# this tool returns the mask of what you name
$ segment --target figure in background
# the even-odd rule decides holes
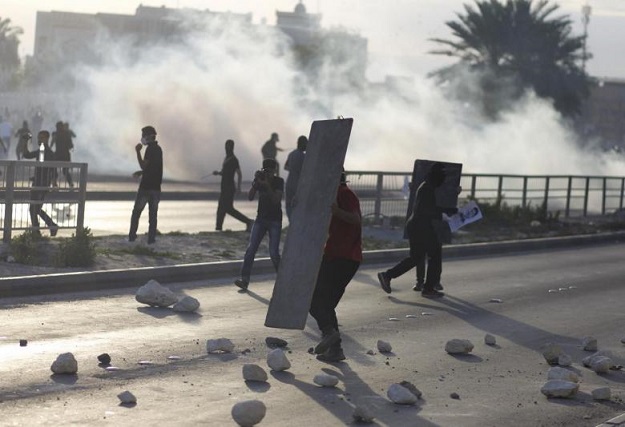
[[[457,212],[457,208],[443,208],[438,206],[436,202],[435,191],[445,181],[445,173],[442,163],[433,163],[424,181],[417,190],[412,213],[407,222],[406,228],[410,246],[410,254],[414,266],[427,256],[428,261],[426,278],[421,294],[425,297],[432,298],[444,296],[443,292],[436,290],[435,286],[440,283],[442,268],[442,243],[439,239],[435,230],[434,221],[442,221],[442,213],[453,214]],[[405,260],[388,270],[378,273],[378,279],[383,290],[387,293],[391,293],[390,281],[406,272],[406,266]]]
[[[49,191],[48,189],[56,179],[56,169],[52,167],[36,167],[33,179],[33,187],[37,187],[30,191],[30,199],[31,201],[29,210],[34,234],[40,235],[40,229],[39,216],[48,227],[52,237],[56,236],[59,228],[58,226],[43,209],[43,203],[45,196]],[[44,150],[44,161],[51,161],[55,160],[55,155],[49,146],[50,132],[43,130],[38,133],[37,139],[39,144],[43,144]],[[30,152],[26,145],[22,154],[25,159],[29,159],[38,158],[40,152],[39,148]]]
[[[277,160],[277,151],[283,151],[283,149],[276,146],[279,139],[279,135],[275,132],[271,134],[271,135],[269,140],[265,142],[261,149],[261,154],[262,152],[263,159],[273,159],[276,163],[276,175],[279,175],[279,164]]]
[[[244,290],[248,288],[253,264],[257,250],[265,234],[269,234],[269,254],[276,271],[278,271],[280,260],[280,247],[282,212],[282,196],[284,189],[284,180],[276,175],[277,162],[272,159],[264,159],[262,165],[262,169],[256,172],[252,185],[248,193],[248,199],[252,202],[258,192],[259,196],[257,216],[252,226],[249,243],[244,256],[240,279],[235,280],[235,285]]]
[[[246,231],[250,231],[253,221],[233,207],[235,194],[241,192],[241,188],[242,174],[240,168],[239,162],[234,153],[235,142],[230,139],[225,142],[225,148],[226,156],[224,160],[220,171],[214,171],[213,174],[221,176],[221,188],[217,210],[216,227],[216,231],[221,231],[226,214],[230,215],[236,219],[246,224]],[[235,186],[235,175],[238,177]]]
[[[57,161],[71,161],[71,155],[70,151],[73,150],[72,132],[66,124],[61,121],[56,123],[56,129],[52,136],[52,140],[50,146],[53,147],[56,145],[55,152]],[[74,187],[72,176],[69,168],[62,168],[62,173],[65,177],[67,182],[70,187]]]
[[[284,167],[289,173],[286,181],[285,192],[285,203],[287,218],[291,221],[291,214],[293,207],[293,203],[302,168],[304,162],[306,149],[308,140],[307,137],[302,135],[297,139],[297,148],[289,153]]]
[[[15,136],[18,140],[18,143],[16,145],[16,159],[20,160],[22,156],[24,151],[28,149],[28,144],[32,137],[28,124],[28,122],[24,120],[21,128],[16,131]]]
[[[9,153],[11,139],[13,135],[13,128],[8,118],[0,116],[0,144],[2,147],[4,152],[0,154],[0,158],[4,159],[8,158],[8,151]]]
[[[156,240],[158,206],[160,201],[162,177],[163,173],[163,155],[162,150],[156,139],[157,134],[154,127],[150,126],[144,126],[142,130],[141,142],[135,146],[137,160],[141,170],[134,172],[132,177],[141,178],[132,213],[128,240],[133,243],[136,239],[140,216],[146,204],[148,204],[149,214],[148,244],[154,244]],[[141,154],[142,146],[147,146],[143,158]]]
[[[32,133],[34,134],[38,134],[42,127],[43,121],[43,116],[41,111],[37,111],[33,116],[31,121],[32,123]]]
[[[335,202],[331,206],[332,214],[327,241],[324,249],[324,253],[318,274],[309,312],[316,321],[322,334],[322,339],[314,350],[319,360],[330,362],[336,362],[346,359],[341,344],[341,338],[335,309],[338,305],[348,285],[356,273],[362,260],[362,247],[361,214],[359,199],[347,185],[345,174],[342,172]]]

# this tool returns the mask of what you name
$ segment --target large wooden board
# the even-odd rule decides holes
[[[304,329],[326,241],[331,217],[331,205],[335,200],[351,131],[353,119],[338,119],[313,122],[310,133],[305,159],[296,192],[295,202],[288,231],[283,248],[282,258],[264,326],[288,329]]]

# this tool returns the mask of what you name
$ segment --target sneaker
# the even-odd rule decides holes
[[[238,279],[234,281],[234,284],[238,287],[243,290],[247,290],[248,289],[249,281],[242,279]]]
[[[49,227],[51,237],[55,237],[57,234],[59,229],[58,225],[53,225]]]
[[[413,291],[417,292],[421,292],[423,290],[424,282],[420,280],[413,286]]]
[[[332,347],[325,352],[316,356],[316,359],[321,361],[328,362],[338,362],[342,361],[346,359],[342,347]]]
[[[314,354],[320,354],[324,353],[327,351],[333,346],[337,345],[340,341],[340,333],[336,330],[332,330],[329,334],[324,334],[321,340],[318,345],[314,349]]]
[[[246,230],[244,231],[248,232],[251,232],[254,222],[255,221],[251,221],[246,225]]]
[[[380,285],[385,292],[389,294],[392,292],[390,284],[391,279],[388,276],[385,272],[379,272],[377,275]]]
[[[135,235],[129,235],[128,240],[129,242],[133,242],[135,241],[137,236]]]
[[[438,283],[439,284],[434,285],[434,290],[441,291],[443,290],[443,288],[442,284]]]
[[[432,289],[430,290],[423,290],[421,293],[422,297],[429,298],[439,298],[444,296],[445,294],[442,292]]]

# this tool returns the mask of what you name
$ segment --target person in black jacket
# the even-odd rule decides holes
[[[435,286],[439,284],[442,271],[442,244],[437,235],[434,223],[442,220],[442,213],[453,214],[457,212],[457,208],[443,208],[436,205],[435,190],[445,181],[445,173],[442,163],[434,163],[426,176],[425,180],[419,187],[416,194],[413,211],[407,222],[406,228],[410,246],[410,254],[416,266],[418,261],[428,257],[427,273],[425,283],[421,292],[422,296],[432,298],[444,296],[444,292],[436,291]],[[378,279],[383,290],[391,294],[390,280],[404,274],[402,261],[392,268],[386,271],[378,273]]]
[[[148,204],[149,214],[148,244],[154,244],[157,230],[157,221],[158,207],[160,200],[163,169],[163,155],[162,150],[156,139],[157,134],[153,126],[145,126],[142,130],[142,135],[141,142],[135,146],[137,160],[141,170],[134,172],[133,177],[141,179],[132,213],[128,240],[134,242],[137,236],[137,231],[141,214],[146,204]],[[143,146],[147,146],[144,155],[142,158],[141,151]]]
[[[49,190],[45,189],[52,185],[56,179],[56,169],[51,167],[36,167],[33,179],[33,185],[34,189],[31,190],[30,195],[31,202],[29,208],[33,230],[34,234],[40,234],[39,225],[39,216],[43,220],[50,230],[50,234],[53,238],[57,234],[59,227],[42,208],[44,199]],[[50,134],[47,130],[43,130],[38,133],[38,147],[42,142],[44,146],[44,161],[51,161],[55,160],[55,156],[48,144],[49,142]],[[25,144],[23,154],[24,159],[30,159],[37,158],[39,154],[39,149],[30,152]]]

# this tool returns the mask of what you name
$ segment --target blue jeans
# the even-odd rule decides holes
[[[242,280],[249,281],[251,274],[252,267],[257,250],[265,234],[269,233],[269,249],[270,257],[277,272],[280,261],[280,253],[279,249],[281,234],[281,221],[270,221],[257,218],[252,227],[249,244],[246,250],[241,273]]]
[[[144,208],[148,203],[149,215],[148,243],[154,243],[157,229],[157,215],[161,192],[157,190],[149,190],[139,189],[136,198],[131,218],[129,236],[129,240],[134,241],[137,236],[137,231],[140,217]]]

